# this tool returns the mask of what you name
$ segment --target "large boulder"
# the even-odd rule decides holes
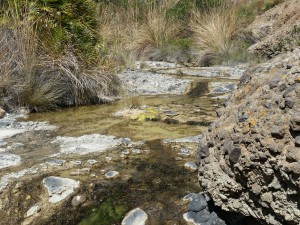
[[[280,225],[300,225],[300,194],[300,94],[300,47],[292,52],[275,57],[272,61],[251,68],[242,80],[239,89],[233,93],[225,108],[220,109],[220,117],[203,136],[199,145],[199,157],[200,161],[199,180],[203,188],[213,200],[215,204],[224,210],[250,216],[265,224]]]

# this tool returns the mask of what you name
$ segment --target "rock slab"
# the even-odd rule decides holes
[[[145,225],[148,219],[148,215],[144,211],[139,208],[136,208],[128,213],[122,221],[121,225]]]
[[[79,187],[80,183],[81,182],[68,178],[64,178],[51,176],[43,179],[43,183],[44,187],[48,190],[49,198],[49,202],[53,204],[57,203],[63,200],[73,193],[75,189]]]

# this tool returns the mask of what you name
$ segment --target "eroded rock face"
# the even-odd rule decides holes
[[[226,103],[227,107],[222,109],[218,112],[219,120],[214,123],[200,141],[199,150],[200,165],[199,172],[199,179],[202,186],[209,194],[216,205],[227,211],[236,212],[253,217],[266,224],[278,225],[283,224],[289,224],[293,225],[300,224],[300,212],[299,208],[300,200],[300,148],[299,143],[300,123],[300,50],[299,48],[292,52],[278,57],[268,63],[251,68],[241,80],[240,88],[231,96],[230,100]]]

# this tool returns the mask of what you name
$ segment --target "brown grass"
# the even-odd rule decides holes
[[[157,5],[156,4],[150,5],[143,11],[133,6],[136,4],[129,5],[127,9],[113,5],[101,4],[98,5],[99,32],[103,38],[104,42],[104,46],[106,46],[109,53],[109,57],[116,59],[119,63],[120,61],[126,65],[132,65],[138,58],[142,58],[151,52],[151,50],[164,47],[168,45],[180,35],[181,28],[179,23],[167,17],[167,9],[175,4],[178,0],[173,0],[171,1],[165,1],[161,4]]]
[[[194,44],[201,54],[209,54],[215,57],[221,56],[225,56],[229,54],[233,47],[234,38],[240,30],[241,26],[241,21],[238,15],[235,7],[230,8],[225,6],[219,8],[213,9],[208,12],[201,12],[195,11],[191,20],[191,29],[193,32]]]
[[[156,49],[162,48],[168,45],[173,41],[179,37],[181,29],[180,25],[172,19],[167,17],[166,9],[162,9],[158,9],[150,10],[147,15],[145,23],[140,26],[137,31],[136,36],[132,42],[129,46],[129,48],[134,50],[137,54],[139,56],[147,55],[151,50]]]

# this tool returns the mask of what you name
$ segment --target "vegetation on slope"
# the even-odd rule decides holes
[[[192,55],[200,56],[200,65],[205,65],[240,62],[249,60],[246,50],[252,40],[242,31],[243,23],[253,20],[254,15],[276,4],[279,0],[254,0],[249,3],[233,4],[226,0],[150,0],[146,1],[130,0],[9,0],[0,2],[0,104],[11,109],[21,106],[25,106],[34,111],[52,110],[62,106],[92,104],[101,103],[101,96],[116,95],[119,89],[118,82],[113,71],[122,65],[131,66],[136,59],[164,60],[182,62],[198,61]]]

